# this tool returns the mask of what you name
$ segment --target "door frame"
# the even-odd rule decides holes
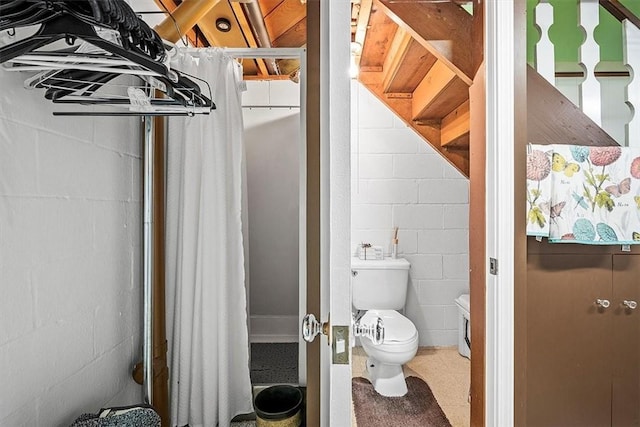
[[[486,102],[486,264],[486,271],[490,272],[489,258],[497,259],[497,273],[486,275],[485,384],[485,425],[514,425],[515,337],[514,316],[515,284],[517,277],[519,290],[526,286],[526,241],[524,237],[524,198],[518,190],[524,187],[524,151],[526,144],[526,95],[526,69],[524,28],[526,17],[524,0],[505,1],[492,0],[485,3],[485,20]]]
[[[307,91],[306,48],[225,48],[225,52],[235,59],[298,59],[300,64],[299,83],[300,99],[299,103],[300,107],[299,112],[300,117],[298,151],[299,155],[299,189],[298,230],[299,234],[298,255],[299,272],[298,277],[298,325],[300,325],[306,312],[307,282],[306,270],[307,258],[306,245],[307,223],[306,218],[307,208],[306,204],[307,190],[307,170],[306,166],[307,138],[306,130],[307,124]],[[299,339],[298,352],[298,382],[300,386],[306,386],[307,368],[306,343]]]
[[[485,347],[485,425],[512,425],[514,421],[514,308],[515,277],[526,280],[526,239],[517,237],[524,231],[524,222],[518,220],[523,209],[523,197],[516,197],[516,189],[523,188],[524,148],[526,144],[526,103],[522,109],[522,96],[516,101],[515,92],[526,93],[526,76],[521,67],[527,67],[522,47],[524,38],[525,0],[504,1],[492,0],[485,3],[486,118],[486,256],[499,261],[497,274],[487,274],[485,305],[486,312]],[[309,0],[307,4],[308,27],[308,96],[307,147],[320,156],[320,141],[329,146],[328,132],[344,130],[344,123],[331,127],[332,120],[337,119],[337,113],[326,115],[337,103],[336,96],[342,96],[343,103],[348,90],[341,94],[332,79],[333,91],[328,79],[321,78],[322,72],[337,72],[341,64],[340,35],[341,4]],[[338,376],[311,374],[321,361],[316,358],[308,366],[310,375],[318,375],[308,390],[317,404],[311,412],[323,424],[316,424],[316,418],[307,419],[313,425],[326,425],[329,420],[336,423],[343,419],[345,406],[335,399],[344,393],[343,386],[331,383],[339,380]],[[341,274],[342,268],[340,260],[327,250],[325,242],[323,253],[325,257],[321,262],[320,253],[307,255],[308,267],[317,262],[318,295],[322,291],[325,300],[327,287],[341,293],[333,279]],[[308,236],[307,247],[315,250],[322,245],[320,241],[337,237],[320,232],[321,216],[334,221],[331,210],[324,212],[320,207],[320,200],[331,196],[320,190],[320,182],[308,182],[308,192],[319,191],[317,204],[307,202],[307,218],[314,214],[311,208],[323,213],[306,227],[318,237]],[[318,162],[317,169],[308,165],[307,178],[318,179],[322,170]],[[340,187],[334,187],[326,173],[321,182],[328,188],[340,191]],[[320,309],[313,295],[307,294],[307,301],[310,312],[314,306]],[[327,254],[331,257],[330,268],[326,270]],[[346,130],[349,131],[349,114],[347,110]],[[320,272],[325,270],[325,280],[320,281]],[[328,104],[323,104],[321,97],[328,97]],[[490,271],[489,259],[485,263],[486,271]],[[318,116],[313,116],[312,108],[317,108]],[[313,159],[313,153],[307,152],[307,159]],[[307,278],[312,278],[313,272],[307,271]],[[331,394],[326,391],[328,379]],[[331,17],[336,25],[331,28]],[[326,358],[321,365],[326,369]],[[333,280],[328,281],[327,271]],[[519,281],[519,287],[527,285]],[[348,264],[349,254],[344,261]],[[324,130],[324,138],[319,137]]]

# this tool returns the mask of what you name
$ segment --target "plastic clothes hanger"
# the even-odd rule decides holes
[[[0,2],[1,10],[9,12],[16,8],[34,10],[33,6],[39,7],[31,18],[24,18],[24,13],[13,13],[9,18],[19,17],[19,22],[2,16],[2,21],[6,27],[32,24],[41,22],[42,26],[35,35],[0,48],[0,63],[11,63],[13,70],[26,70],[43,69],[48,71],[24,82],[30,87],[48,87],[45,97],[55,102],[98,103],[123,104],[122,100],[102,98],[89,100],[96,90],[120,74],[135,74],[148,81],[153,80],[153,86],[165,92],[172,100],[155,101],[155,105],[179,104],[190,107],[215,109],[213,102],[201,93],[200,87],[194,82],[155,59],[164,59],[166,55],[164,44],[157,34],[135,15],[128,5],[117,0],[61,1],[41,1],[31,5],[36,0],[15,0],[9,4]],[[95,55],[85,54],[81,56],[75,54],[81,50],[47,51],[38,50],[64,38],[70,46],[78,39],[100,49],[102,54]],[[94,26],[116,28],[123,46],[105,39],[96,32]],[[46,4],[47,10],[41,8]]]

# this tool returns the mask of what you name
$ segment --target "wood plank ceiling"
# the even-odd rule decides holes
[[[360,70],[358,79],[382,101],[464,173],[468,175],[469,107],[469,87],[479,64],[472,50],[472,31],[473,17],[469,11],[474,1],[452,0],[444,3],[440,0],[352,0],[352,52]],[[191,44],[199,46],[244,47],[303,47],[306,42],[306,2],[302,0],[220,0],[198,21],[196,26],[185,34]],[[271,67],[262,60],[244,60],[244,79],[282,79],[295,78],[299,65],[296,61],[278,61]],[[163,9],[172,12],[181,4],[181,0],[154,0]],[[223,32],[215,26],[218,19],[226,19],[231,25],[229,31]]]

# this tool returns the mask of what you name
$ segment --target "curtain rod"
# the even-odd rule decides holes
[[[299,109],[301,105],[243,105],[242,108],[249,109]]]
[[[236,58],[246,58],[251,59],[264,58],[287,59],[294,59],[299,58],[306,53],[306,48],[212,48],[214,49],[220,49],[227,54]],[[211,49],[211,48],[196,48],[191,47],[187,48],[183,48],[188,52],[197,52],[202,50]]]

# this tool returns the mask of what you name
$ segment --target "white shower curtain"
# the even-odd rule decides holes
[[[167,322],[170,364],[171,426],[227,426],[236,414],[253,412],[249,369],[249,356],[241,210],[243,131],[240,90],[241,72],[238,64],[219,49],[183,49],[172,63],[172,67],[204,80],[210,85],[213,99],[217,107],[211,114],[189,118],[170,118],[168,133],[166,240]]]

